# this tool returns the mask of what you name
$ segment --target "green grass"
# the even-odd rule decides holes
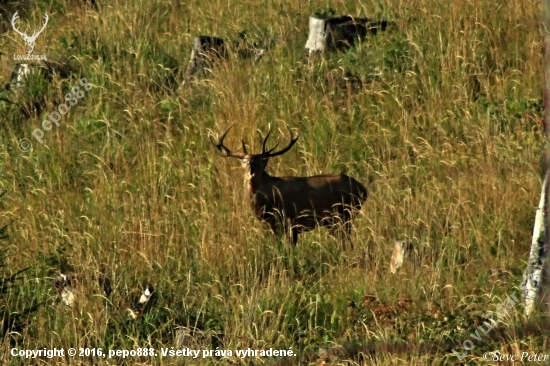
[[[66,60],[75,69],[69,79],[35,77],[23,93],[0,92],[0,96],[18,104],[0,101],[0,193],[0,227],[7,224],[9,237],[0,242],[6,251],[2,273],[4,279],[28,267],[0,297],[1,314],[24,314],[3,333],[0,348],[4,364],[34,365],[37,361],[8,356],[12,347],[23,349],[99,347],[106,349],[175,348],[183,328],[196,331],[182,343],[191,348],[250,349],[293,349],[299,356],[280,359],[281,364],[313,364],[326,355],[328,364],[427,365],[458,364],[455,354],[488,312],[517,290],[526,264],[541,181],[538,164],[542,146],[542,49],[538,2],[440,1],[427,0],[366,2],[347,1],[277,2],[134,1],[101,2],[98,9],[75,1],[53,0],[26,7],[20,21],[39,24],[45,11],[51,19],[35,48],[37,54],[46,53],[49,60]],[[237,150],[242,135],[255,152],[269,123],[283,134],[285,124],[301,133],[293,150],[271,161],[267,171],[274,175],[312,175],[342,171],[367,185],[369,197],[353,228],[353,245],[336,241],[322,228],[303,235],[295,248],[275,237],[257,221],[246,201],[242,172],[237,160],[220,158],[208,142],[209,133],[219,133],[235,121],[226,143]],[[334,9],[335,13],[389,20],[397,25],[392,29],[358,42],[357,47],[310,61],[303,58],[309,15]],[[277,40],[259,62],[234,58],[218,64],[196,82],[179,89],[195,34],[236,39],[243,30],[251,40]],[[470,365],[485,364],[483,352],[499,350],[504,353],[545,352],[548,334],[540,308],[530,320],[524,318],[522,305],[515,306],[507,320],[476,343],[463,362]],[[44,134],[42,146],[30,135],[83,76],[95,85],[61,121]],[[278,358],[153,358],[110,359],[110,364],[274,364]],[[24,52],[22,40],[9,27],[0,37],[0,86],[7,84],[14,66],[11,54]],[[73,273],[77,301],[72,309],[64,305],[51,279],[59,272]],[[407,240],[418,254],[395,274],[389,273],[391,254],[395,240]],[[148,284],[156,290],[151,304],[136,321],[127,314]],[[55,360],[61,364],[107,364],[108,359],[78,357]],[[30,138],[34,149],[24,154],[18,147],[20,138]],[[106,294],[101,281],[107,276],[113,290]],[[375,295],[379,302],[368,303],[369,295]]]

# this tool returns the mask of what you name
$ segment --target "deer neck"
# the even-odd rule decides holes
[[[254,176],[254,177],[249,180],[246,181],[245,184],[249,193],[251,197],[251,198],[257,193],[263,190],[262,188],[266,187],[270,187],[270,183],[274,178],[264,171],[261,175]]]

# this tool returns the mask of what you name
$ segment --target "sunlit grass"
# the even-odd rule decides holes
[[[321,349],[331,348],[329,361],[356,364],[457,364],[454,353],[478,326],[480,318],[517,289],[527,256],[541,181],[538,169],[542,140],[540,4],[532,1],[477,2],[420,0],[369,2],[238,2],[118,1],[87,7],[76,1],[40,2],[21,18],[39,20],[43,12],[50,14],[50,23],[36,46],[52,60],[68,60],[75,70],[69,80],[40,81],[18,95],[0,91],[0,96],[29,107],[37,100],[46,104],[37,115],[23,116],[20,107],[0,101],[0,190],[8,193],[0,199],[0,227],[14,219],[8,230],[5,275],[32,266],[0,302],[13,313],[41,304],[16,331],[5,333],[0,352],[7,356],[11,348],[96,347],[119,349],[176,347],[176,334],[182,327],[218,333],[221,344],[193,339],[200,347],[230,349],[293,349],[300,355],[287,364],[315,362]],[[283,135],[287,124],[301,135],[292,151],[269,162],[268,171],[275,176],[344,172],[368,186],[369,199],[353,226],[353,244],[339,243],[322,228],[302,235],[296,248],[275,237],[255,218],[247,203],[240,164],[216,155],[207,138],[224,130],[233,122],[235,126],[225,141],[234,148],[240,146],[241,135],[255,152],[269,123]],[[397,27],[360,42],[357,47],[310,61],[303,58],[309,15],[332,7],[337,13],[393,20]],[[235,39],[243,29],[252,37],[271,36],[277,41],[258,62],[234,58],[219,63],[192,84],[174,90],[173,79],[180,83],[189,59],[192,37],[202,34]],[[518,304],[509,320],[477,343],[465,361],[483,365],[482,353],[497,350],[508,353],[543,352],[547,336],[538,314],[528,322]],[[59,124],[44,133],[43,146],[30,135],[83,76],[95,85]],[[14,64],[9,55],[23,52],[21,39],[9,31],[0,37],[0,47],[9,56],[0,57],[0,86],[8,83]],[[50,278],[59,272],[75,274],[78,299],[73,309],[62,304]],[[396,275],[389,272],[394,240],[411,242],[416,255]],[[247,358],[189,360],[156,357],[126,360],[127,364],[225,363],[246,364]],[[155,300],[140,318],[130,321],[128,314],[147,284],[155,288]],[[23,154],[16,145],[23,136],[31,140],[34,150]],[[76,357],[59,361],[84,365],[89,359]],[[109,277],[112,293],[106,294],[100,278]],[[13,364],[36,364],[31,360],[9,358]],[[381,303],[369,304],[367,295],[374,295]],[[361,88],[353,87],[352,80],[361,80]]]

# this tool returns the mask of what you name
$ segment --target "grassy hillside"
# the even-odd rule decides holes
[[[82,357],[53,359],[60,364],[304,364],[435,365],[460,363],[453,349],[470,365],[487,364],[483,353],[497,350],[504,353],[545,352],[549,333],[540,312],[526,321],[521,304],[513,306],[508,317],[478,341],[471,336],[490,311],[512,294],[516,294],[527,259],[541,181],[538,163],[542,144],[542,50],[539,2],[506,0],[318,1],[98,1],[97,8],[75,0],[53,0],[6,4],[5,21],[18,9],[21,27],[39,28],[45,11],[51,18],[45,31],[38,37],[35,52],[74,68],[69,77],[33,77],[25,91],[0,91],[0,115],[0,193],[0,227],[7,225],[2,272],[4,279],[30,266],[0,292],[4,324],[0,360],[13,365],[36,365],[38,361],[9,356],[11,349],[100,347],[104,349],[171,348],[233,350],[233,357],[134,357],[129,359]],[[218,157],[207,138],[235,122],[226,144],[237,150],[242,136],[256,152],[269,123],[283,139],[286,124],[301,136],[290,152],[271,161],[267,171],[274,175],[311,175],[343,171],[368,186],[369,198],[354,224],[352,244],[339,242],[321,229],[302,235],[296,248],[275,237],[254,216],[247,203],[239,161]],[[396,22],[393,28],[363,41],[354,48],[310,61],[303,58],[309,15],[330,11]],[[236,39],[243,30],[252,40],[276,40],[260,61],[232,57],[192,84],[178,88],[189,59],[192,37],[203,34]],[[94,86],[38,143],[31,135],[83,76]],[[5,23],[0,38],[0,86],[8,83],[15,64],[12,54],[25,52],[21,38]],[[395,274],[390,274],[390,261],[395,240],[407,240],[416,254]],[[65,305],[51,279],[59,272],[70,274],[78,297],[72,308]],[[251,349],[293,349],[297,357],[235,357],[235,350]],[[155,290],[151,304],[138,319],[129,319],[128,312],[148,284]],[[24,153],[17,147],[21,138],[29,138],[34,148]],[[475,348],[466,353],[462,345],[470,338]]]

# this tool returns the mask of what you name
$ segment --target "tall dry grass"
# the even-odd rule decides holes
[[[280,362],[307,364],[319,358],[319,349],[343,345],[346,351],[332,351],[331,356],[349,364],[456,364],[452,349],[460,347],[488,311],[517,290],[527,257],[541,178],[537,168],[542,142],[540,3],[532,1],[348,1],[320,2],[126,1],[100,2],[97,8],[74,1],[39,1],[26,9],[25,21],[38,21],[46,11],[51,21],[36,45],[52,60],[67,60],[76,70],[69,80],[38,81],[19,95],[0,94],[26,106],[39,97],[47,105],[39,115],[24,119],[16,106],[0,102],[2,141],[0,153],[0,189],[9,191],[1,200],[0,224],[10,222],[5,273],[33,267],[2,300],[11,313],[40,304],[16,332],[5,333],[0,352],[8,356],[11,348],[78,347],[127,348],[172,346],[181,327],[221,333],[221,349],[293,348],[300,356]],[[289,153],[271,161],[268,170],[275,175],[309,175],[343,171],[366,184],[370,195],[354,226],[353,245],[338,242],[321,229],[307,233],[294,248],[275,237],[256,220],[246,202],[241,170],[236,161],[219,158],[208,143],[208,134],[220,132],[235,121],[236,125],[226,143],[237,148],[242,135],[255,151],[268,124],[283,131],[285,123],[300,132],[300,140]],[[353,49],[310,61],[302,59],[309,14],[331,8],[337,13],[395,21],[395,29],[364,40]],[[234,58],[216,65],[207,76],[184,88],[177,88],[189,58],[192,36],[203,34],[234,38],[243,30],[260,40],[271,36],[278,41],[259,62]],[[483,352],[541,352],[548,337],[545,326],[524,318],[519,304],[504,324],[477,343],[465,362],[484,365]],[[95,86],[39,144],[29,135],[81,77],[87,77]],[[7,84],[14,62],[7,56],[23,52],[21,40],[10,30],[1,36],[0,85]],[[274,359],[215,359],[195,360],[157,357],[115,361],[124,364],[272,363]],[[74,308],[66,308],[49,279],[58,271],[74,273],[78,300]],[[418,255],[395,275],[388,273],[394,240],[407,240]],[[155,301],[141,318],[129,321],[127,313],[148,283],[155,287]],[[23,136],[32,140],[35,149],[23,154],[16,145]],[[56,361],[69,364],[102,363],[109,360],[77,358]],[[357,91],[344,78],[360,78],[363,88]],[[102,277],[110,278],[113,292],[105,295]],[[7,364],[36,364],[7,356]],[[366,295],[375,295],[380,302],[373,308]]]

